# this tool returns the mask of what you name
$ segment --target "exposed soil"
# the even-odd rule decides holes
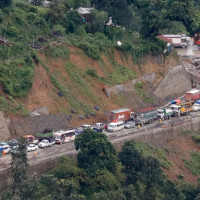
[[[192,174],[191,170],[186,167],[183,161],[184,160],[189,160],[190,158],[190,152],[196,152],[200,153],[200,149],[199,147],[194,141],[191,136],[182,136],[180,135],[175,138],[171,140],[167,143],[165,148],[164,148],[167,153],[166,153],[168,158],[173,164],[173,166],[169,169],[171,170],[164,170],[164,171],[171,180],[177,180],[177,175],[183,175],[186,182],[197,185],[198,183],[198,179],[200,176],[195,176],[197,175]]]

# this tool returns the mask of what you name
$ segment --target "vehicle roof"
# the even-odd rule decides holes
[[[179,105],[173,104],[169,107],[182,107]]]
[[[178,35],[172,34],[163,34],[164,37],[173,38],[179,38],[183,36],[176,34]]]
[[[121,123],[123,123],[123,121],[119,121],[117,122],[112,122],[108,125],[115,125]]]
[[[22,137],[35,137],[32,135],[25,135]]]
[[[67,133],[75,132],[75,130],[73,129],[69,129],[71,130],[60,130],[56,132],[52,133],[55,135],[59,135]]]
[[[130,110],[129,108],[121,108],[119,109],[113,110],[110,112],[114,113],[118,113],[127,111],[131,111]]]
[[[200,90],[193,88],[195,89],[192,89],[186,92],[186,93],[191,94],[200,93]]]

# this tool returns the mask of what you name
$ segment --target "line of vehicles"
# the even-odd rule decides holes
[[[153,123],[158,120],[163,120],[170,119],[173,117],[180,117],[184,115],[189,115],[189,112],[200,111],[200,90],[196,89],[191,89],[185,93],[183,101],[176,99],[170,102],[168,106],[156,108],[157,107],[147,107],[134,110],[127,108],[123,108],[111,111],[106,114],[107,119],[106,121],[110,123],[103,123],[99,122],[94,125],[85,124],[77,128],[64,130],[54,131],[50,129],[46,129],[41,133],[36,133],[35,136],[31,135],[27,135],[23,136],[27,139],[28,144],[27,148],[27,152],[34,151],[40,148],[44,149],[52,146],[56,144],[60,144],[71,142],[77,137],[84,132],[84,130],[89,128],[94,130],[96,132],[103,132],[103,130],[110,132],[120,131],[125,128],[132,128],[140,126],[147,124]],[[10,151],[13,155],[18,152],[18,139],[13,139],[8,142],[0,142],[0,152],[9,153]]]

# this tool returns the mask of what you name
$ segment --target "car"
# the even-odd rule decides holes
[[[103,132],[103,128],[101,127],[93,127],[93,130],[96,132]]]
[[[13,146],[17,146],[18,144],[18,140],[16,139],[12,139],[6,143],[12,148]]]
[[[27,150],[28,152],[37,150],[38,148],[38,146],[34,144],[30,144],[27,146]]]
[[[134,128],[136,125],[134,121],[129,121],[125,123],[124,127],[129,129],[130,128]]]
[[[84,130],[92,127],[90,126],[92,125],[84,124],[80,127],[83,128]]]
[[[11,150],[10,146],[5,142],[0,142],[0,148],[1,146],[4,150],[6,154],[10,152]]]
[[[19,146],[17,145],[12,147],[10,153],[11,151],[12,156],[13,155],[20,153],[19,148]]]

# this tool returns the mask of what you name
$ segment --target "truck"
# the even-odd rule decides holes
[[[190,112],[194,111],[191,100],[190,102],[185,102],[178,105],[174,104],[173,104],[169,107],[173,110],[173,114],[175,117],[179,117],[183,115],[189,115]]]
[[[200,34],[198,33],[197,32],[194,36],[193,41],[194,39],[194,45],[196,45],[200,47]]]
[[[200,90],[194,88],[186,92],[185,93],[184,97],[185,101],[194,101],[200,99]]]
[[[46,129],[41,133],[37,133],[35,134],[39,141],[42,141],[44,139],[49,139],[53,138],[53,130],[51,129]]]
[[[132,109],[126,108],[123,108],[119,109],[113,110],[109,112],[108,111],[107,118],[108,118],[107,121],[111,122],[116,120],[117,121],[121,121],[126,122],[124,121],[132,120],[134,115],[134,113]]]
[[[32,135],[24,135],[23,137],[27,139],[28,144],[36,144],[40,141],[38,140]]]
[[[177,47],[186,48],[188,45],[188,41],[186,36],[180,35],[169,35],[163,34],[164,37],[172,41],[172,45],[175,47]]]
[[[53,139],[47,140],[49,139],[44,139],[37,145],[41,148],[47,149],[45,148],[50,147],[54,145],[55,144],[55,140]]]
[[[157,118],[160,119],[165,120],[166,119],[170,119],[173,115],[173,110],[169,108],[162,108],[164,109],[160,108],[162,109],[157,109]]]
[[[138,126],[138,125],[143,126],[143,125],[149,123],[153,123],[156,119],[157,121],[157,111],[154,107],[153,110],[151,109],[146,108],[148,109],[144,109],[141,111],[136,111],[136,114],[135,112],[134,117],[135,125]]]

